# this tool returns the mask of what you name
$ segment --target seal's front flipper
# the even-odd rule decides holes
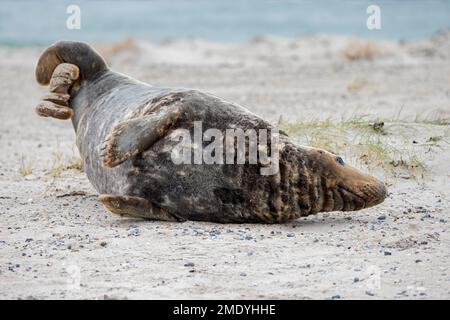
[[[181,113],[182,106],[177,104],[165,106],[147,115],[142,115],[137,117],[120,123],[114,127],[112,132],[108,136],[101,149],[102,165],[108,167],[114,167],[132,158],[138,154],[146,150],[153,144],[165,135],[178,119]]]
[[[176,221],[180,220],[176,218],[167,211],[165,209],[157,207],[147,200],[143,198],[131,196],[113,195],[104,194],[99,196],[99,199],[107,209],[113,213],[123,216],[148,219],[153,220]]]

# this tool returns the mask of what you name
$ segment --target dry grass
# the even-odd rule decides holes
[[[95,47],[104,58],[108,61],[114,56],[123,51],[135,49],[137,46],[136,40],[131,37],[129,37],[125,39],[124,40],[112,43],[106,44],[96,44]]]
[[[437,151],[440,147],[439,143],[445,143],[444,135],[448,135],[448,130],[441,135],[433,135],[418,144],[411,135],[411,132],[417,132],[417,126],[428,127],[430,121],[420,122],[412,122],[392,121],[377,119],[369,119],[365,117],[354,117],[334,122],[330,119],[293,123],[278,123],[279,127],[301,144],[324,149],[347,158],[347,162],[360,166],[366,167],[369,171],[382,170],[387,174],[394,177],[399,176],[416,178],[423,178],[427,168],[426,159],[430,152]],[[443,120],[434,120],[433,124],[445,125]],[[440,132],[445,130],[438,128]]]
[[[83,164],[81,159],[77,157],[66,157],[61,153],[58,152],[53,154],[55,159],[52,167],[46,174],[47,177],[55,178],[59,176],[64,172],[70,170],[76,170],[82,172],[83,170]]]
[[[344,56],[350,61],[365,60],[373,60],[377,56],[379,56],[383,52],[381,48],[370,42],[352,41],[347,46],[343,51]]]
[[[33,170],[31,164],[27,162],[24,156],[22,156],[21,159],[21,163],[19,169],[19,174],[24,177],[32,174],[33,172]]]

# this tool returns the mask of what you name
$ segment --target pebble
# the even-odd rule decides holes
[[[107,243],[108,242],[103,241],[99,244],[103,247],[106,247]]]
[[[285,236],[289,237],[293,237],[296,235],[293,233],[289,233]]]
[[[218,230],[211,230],[209,233],[209,235],[213,237],[213,236],[217,236],[221,234],[222,233]]]
[[[388,251],[384,251],[384,255],[387,256],[393,255],[392,254],[392,253]]]
[[[354,283],[356,283],[360,281],[359,277],[354,277],[353,282]]]
[[[385,220],[386,219],[386,215],[383,214],[377,217],[379,218],[376,219],[381,220]]]
[[[194,263],[192,262],[187,262],[189,263],[185,263],[184,266],[187,267],[194,267]]]
[[[365,294],[370,296],[374,296],[375,294],[369,291],[366,291]]]
[[[335,295],[331,297],[332,300],[341,299],[341,296],[339,295]]]
[[[131,236],[136,236],[134,237],[140,236],[140,230],[136,228],[131,230],[130,230],[128,234],[129,238]]]

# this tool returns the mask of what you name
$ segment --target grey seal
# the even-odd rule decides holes
[[[88,179],[100,194],[99,199],[109,211],[121,215],[156,220],[176,221],[193,220],[227,223],[278,223],[325,211],[352,211],[370,207],[382,202],[388,194],[384,184],[376,178],[346,164],[340,157],[325,150],[297,145],[281,130],[278,139],[278,155],[279,169],[275,174],[262,175],[260,170],[265,164],[213,164],[203,165],[174,162],[171,153],[179,141],[173,140],[173,132],[183,128],[194,135],[194,123],[201,121],[203,133],[212,128],[224,133],[230,128],[265,130],[276,132],[274,126],[241,106],[212,95],[195,90],[155,87],[111,70],[103,58],[88,44],[80,42],[60,41],[47,48],[41,55],[36,66],[36,79],[40,85],[50,85],[50,93],[43,97],[36,109],[39,115],[63,119],[71,119],[76,133],[76,141]]]

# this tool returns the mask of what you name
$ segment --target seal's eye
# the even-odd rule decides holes
[[[344,165],[345,164],[344,160],[340,157],[338,157],[340,156],[336,157],[336,160],[339,164]]]

